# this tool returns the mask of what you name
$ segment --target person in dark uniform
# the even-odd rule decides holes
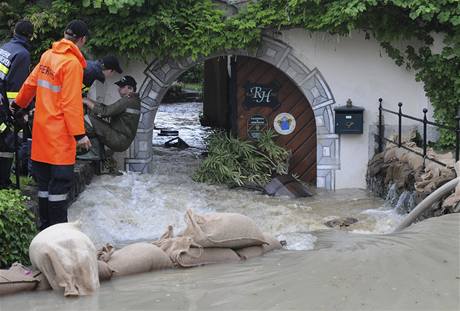
[[[9,105],[16,97],[18,92],[29,74],[30,60],[30,46],[29,41],[33,34],[34,28],[32,22],[25,20],[20,20],[15,26],[13,37],[6,43],[0,47],[0,137],[0,189],[11,187],[10,177],[14,154],[14,136],[12,126],[8,121],[9,117]]]
[[[134,78],[130,76],[125,76],[115,84],[119,87],[118,91],[121,97],[118,101],[110,105],[105,105],[86,98],[82,100],[88,108],[88,113],[85,117],[85,127],[88,137],[93,138],[91,141],[92,145],[90,152],[77,156],[77,159],[84,160],[99,160],[101,152],[98,148],[98,141],[110,148],[112,151],[121,152],[129,148],[136,134],[140,117],[140,110],[141,106],[139,96],[136,92],[136,88],[137,84]]]
[[[83,84],[83,93],[86,94],[89,90],[93,83],[97,80],[104,84],[106,79],[112,77],[115,71],[120,74],[123,72],[116,57],[111,55],[107,55],[101,59],[93,61],[87,59],[87,66],[84,71]]]

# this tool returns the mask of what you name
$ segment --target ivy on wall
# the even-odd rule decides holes
[[[46,0],[30,1],[18,0],[14,1],[0,1],[0,39],[6,38],[15,22],[20,18],[27,17],[35,24],[37,29],[33,43],[35,60],[55,40],[60,38],[65,24],[76,17],[85,20],[90,26],[92,35],[85,50],[96,56],[106,53],[116,53],[130,59],[145,59],[149,57],[198,57],[223,49],[247,48],[258,44],[264,29],[283,29],[298,27],[311,31],[322,31],[340,35],[347,35],[355,29],[363,30],[365,37],[375,37],[396,63],[416,70],[416,79],[423,82],[426,93],[434,107],[436,120],[454,126],[456,111],[460,105],[460,1],[456,0],[266,0],[252,1],[235,16],[226,16],[212,0],[95,0],[72,1],[62,0]],[[432,33],[443,33],[445,46],[440,53],[430,51],[433,42]],[[454,135],[443,132],[440,142],[441,147],[451,147],[454,142]],[[418,47],[397,48],[402,40],[417,40]]]

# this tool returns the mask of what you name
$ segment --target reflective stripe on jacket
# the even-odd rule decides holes
[[[19,90],[29,74],[30,56],[28,40],[24,37],[16,34],[12,39],[0,47],[0,80],[4,81],[5,90],[9,99],[14,99],[16,94]]]
[[[32,136],[32,148],[31,159],[37,161],[57,165],[70,165],[75,163],[76,149],[76,142],[74,136],[84,134],[83,111],[81,88],[83,77],[83,69],[86,65],[86,61],[77,46],[69,40],[64,39],[54,43],[51,49],[47,51],[42,55],[39,63],[27,79],[16,98],[16,103],[24,108],[28,105],[34,96],[36,96],[36,102]]]

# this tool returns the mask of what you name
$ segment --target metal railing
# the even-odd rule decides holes
[[[425,160],[428,159],[443,166],[447,166],[447,164],[442,162],[427,155],[427,126],[431,125],[436,127],[445,129],[454,133],[456,138],[455,153],[455,157],[456,161],[459,161],[460,155],[460,115],[455,116],[456,126],[454,127],[434,122],[428,120],[426,115],[428,111],[425,107],[423,110],[423,118],[421,119],[403,113],[402,110],[403,103],[399,102],[398,105],[399,108],[397,112],[382,107],[382,98],[379,98],[379,113],[378,136],[378,151],[383,153],[384,145],[384,141],[394,144],[409,151],[419,155],[424,158],[424,166],[425,164]],[[403,145],[402,140],[402,122],[403,118],[409,119],[423,123],[423,153],[414,150]],[[389,139],[384,136],[384,128],[383,113],[385,112],[398,116],[398,140],[394,141]]]

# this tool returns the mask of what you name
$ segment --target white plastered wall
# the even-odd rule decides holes
[[[370,130],[376,131],[375,125],[378,120],[378,98],[383,98],[383,107],[397,111],[399,102],[403,102],[403,113],[423,117],[422,108],[431,108],[428,100],[423,89],[423,84],[416,82],[414,73],[396,65],[374,39],[366,40],[364,34],[357,32],[348,37],[341,37],[320,33],[309,33],[303,30],[297,29],[282,32],[280,39],[292,47],[295,55],[307,66],[311,68],[317,68],[322,74],[335,98],[336,106],[344,106],[348,98],[352,100],[354,105],[364,107],[364,134],[340,135],[340,169],[336,171],[336,189],[345,188],[365,188],[365,176],[368,162],[373,152],[373,139],[370,135]],[[386,113],[384,122],[388,125],[397,125],[397,119]],[[405,125],[414,125],[413,121],[407,119],[403,121]]]

